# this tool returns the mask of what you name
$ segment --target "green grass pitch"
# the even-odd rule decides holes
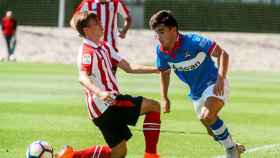
[[[37,64],[13,63],[0,63],[0,158],[24,158],[27,145],[33,141],[40,139],[48,141],[56,151],[64,144],[70,144],[76,149],[84,148],[96,144],[105,144],[101,134],[88,118],[82,90],[77,80],[78,79],[76,67],[71,65]],[[246,144],[249,151],[242,156],[245,158],[280,158],[280,73],[258,72],[232,72],[229,76],[231,87],[231,95],[228,103],[222,112],[221,116],[229,128],[233,136],[238,142]],[[172,104],[172,113],[162,115],[162,131],[159,144],[159,152],[163,158],[213,158],[223,154],[223,150],[221,146],[210,139],[202,126],[196,118],[191,102],[186,96],[187,88],[173,75],[170,87],[170,97]],[[122,92],[150,97],[159,100],[159,86],[158,75],[139,75],[129,74],[119,71],[118,76]],[[141,129],[143,118],[138,123],[136,127],[131,128],[134,135],[128,144],[128,158],[142,158],[144,147],[144,141]]]

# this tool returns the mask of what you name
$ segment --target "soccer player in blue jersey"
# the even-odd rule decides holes
[[[170,11],[163,10],[154,14],[151,18],[149,23],[152,30],[154,30],[159,42],[156,48],[156,62],[158,69],[162,72],[160,73],[161,81],[161,93],[162,103],[164,107],[164,112],[170,112],[170,102],[168,96],[168,91],[171,68],[179,78],[179,79],[189,86],[190,90],[190,94],[189,95],[193,102],[196,114],[211,136],[217,141],[224,146],[227,158],[239,158],[241,153],[245,151],[245,146],[234,142],[225,124],[218,114],[224,106],[229,94],[229,86],[226,77],[228,69],[229,54],[216,43],[200,35],[193,33],[181,34],[178,30],[178,24],[176,20],[172,15]],[[217,58],[218,67],[216,67],[212,57]]]

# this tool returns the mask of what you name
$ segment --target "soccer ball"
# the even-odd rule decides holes
[[[26,153],[26,158],[53,158],[53,148],[45,141],[39,140],[34,142],[29,145]]]

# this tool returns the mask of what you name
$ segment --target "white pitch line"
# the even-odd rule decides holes
[[[280,149],[280,144],[273,144],[269,145],[266,145],[253,148],[249,149],[246,150],[245,153],[252,153],[258,151],[264,151],[272,149],[277,148],[279,147]],[[220,156],[216,156],[213,158],[226,158],[225,155],[218,155]]]

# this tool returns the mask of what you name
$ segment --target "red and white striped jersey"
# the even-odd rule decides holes
[[[117,26],[117,22],[118,14],[119,14],[124,18],[130,17],[128,9],[122,0],[106,0],[106,2],[102,2],[99,0],[83,0],[78,7],[77,6],[76,12],[81,11],[79,12],[86,11],[93,11],[99,18],[101,22],[104,29],[104,41],[107,42],[116,49],[117,37],[117,31],[118,33]]]
[[[112,69],[112,64],[120,62],[123,59],[117,53],[110,45],[105,42],[103,42],[98,45],[90,40],[85,39],[79,51],[78,58],[78,65],[79,71],[83,71],[87,72],[92,83],[99,88],[104,91],[109,91],[119,93],[119,89],[116,77],[114,75]],[[107,105],[88,89],[85,87],[85,94],[88,107],[89,114],[91,119],[97,118],[109,107]]]

